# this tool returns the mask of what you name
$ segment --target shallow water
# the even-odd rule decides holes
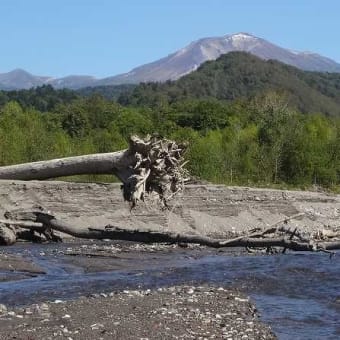
[[[67,263],[64,256],[39,256],[39,252],[49,246],[30,246],[26,245],[10,250],[19,253],[25,253],[46,270],[47,274],[28,279],[8,282],[0,282],[0,303],[11,305],[23,305],[46,300],[67,299],[98,292],[109,292],[120,289],[133,288],[150,288],[184,283],[193,284],[213,283],[217,285],[238,287],[251,296],[261,314],[264,321],[270,324],[280,339],[340,339],[340,253],[331,259],[324,253],[295,253],[283,255],[267,256],[233,256],[222,254],[201,252],[200,256],[194,256],[191,250],[167,253],[142,254],[124,261],[126,266],[114,271],[97,273],[85,273],[83,268]],[[132,267],[127,264],[134,262]]]

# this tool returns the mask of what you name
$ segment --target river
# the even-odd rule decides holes
[[[325,253],[289,253],[282,255],[263,256],[245,255],[233,256],[233,253],[222,253],[207,251],[194,252],[190,250],[149,254],[113,259],[119,266],[104,272],[88,272],[60,252],[49,253],[45,251],[56,245],[22,245],[13,247],[8,251],[12,253],[23,254],[30,257],[45,270],[46,274],[23,280],[0,282],[0,303],[11,305],[22,305],[56,299],[70,299],[99,292],[107,292],[128,288],[151,288],[185,283],[196,284],[211,284],[236,287],[249,295],[256,304],[263,320],[270,325],[279,339],[340,339],[340,252],[331,258]],[[66,248],[67,244],[57,246],[62,250]]]

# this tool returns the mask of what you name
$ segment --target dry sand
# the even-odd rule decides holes
[[[340,196],[321,192],[289,191],[284,190],[258,189],[243,187],[227,187],[219,185],[188,185],[185,191],[174,198],[170,203],[170,210],[161,210],[155,202],[150,200],[147,204],[140,203],[131,213],[129,204],[123,201],[119,184],[95,184],[48,181],[41,182],[35,181],[28,182],[5,180],[0,180],[0,217],[7,210],[18,208],[29,208],[36,203],[49,210],[59,218],[82,225],[86,226],[100,226],[111,224],[130,229],[141,229],[166,230],[184,233],[226,237],[245,232],[257,227],[266,227],[284,218],[299,213],[305,213],[302,217],[293,220],[289,223],[310,233],[322,228],[335,228],[339,226],[340,206]]]

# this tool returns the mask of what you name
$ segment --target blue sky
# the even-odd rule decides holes
[[[0,22],[1,42],[0,73],[21,67],[34,74],[58,77],[73,74],[86,74],[102,77],[129,71],[133,67],[156,60],[167,55],[197,39],[210,36],[218,36],[239,32],[247,32],[266,39],[283,47],[317,52],[340,62],[340,1],[334,0],[284,0],[137,0],[0,0]]]

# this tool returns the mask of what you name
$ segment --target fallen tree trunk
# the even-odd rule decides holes
[[[327,251],[340,249],[340,240],[328,242],[327,241],[317,242],[310,240],[307,241],[299,236],[294,240],[295,233],[290,232],[290,230],[275,225],[275,231],[272,226],[261,233],[254,233],[229,240],[218,239],[197,235],[190,235],[167,232],[154,231],[148,230],[144,231],[123,229],[116,226],[108,225],[101,227],[82,228],[84,227],[67,223],[58,219],[53,215],[44,211],[42,208],[28,211],[18,210],[6,213],[4,217],[12,219],[13,224],[15,220],[27,222],[21,224],[21,228],[33,230],[37,227],[39,232],[43,232],[40,228],[45,228],[53,236],[53,231],[57,231],[65,233],[75,237],[89,239],[104,239],[121,240],[148,243],[178,243],[185,244],[192,243],[215,248],[238,247],[249,247],[260,248],[279,247],[296,251]],[[279,232],[281,236],[265,237],[269,232],[272,233]]]
[[[128,150],[116,152],[79,156],[35,162],[8,166],[0,167],[0,179],[31,180],[41,180],[66,176],[88,174],[114,174],[123,181],[126,179],[124,175],[126,169],[133,161]]]
[[[0,167],[0,179],[33,180],[40,180],[74,175],[89,174],[109,174],[116,175],[123,184],[122,188],[124,199],[131,202],[134,207],[138,200],[143,200],[145,193],[156,192],[164,204],[170,198],[176,193],[183,189],[187,174],[183,167],[184,163],[184,159],[183,155],[186,149],[186,145],[180,145],[171,140],[161,139],[155,136],[147,136],[144,140],[136,136],[131,136],[129,148],[126,150],[110,153],[95,154],[79,156],[22,164]]]
[[[168,200],[184,188],[184,184],[187,179],[187,172],[184,168],[184,153],[187,147],[166,139],[161,139],[156,136],[148,136],[142,139],[137,136],[132,136],[129,141],[129,148],[118,152],[79,156],[22,164],[0,167],[0,179],[33,180],[40,180],[80,174],[110,174],[115,175],[121,180],[124,199],[131,203],[131,209],[135,206],[139,200],[144,200],[145,195],[154,192],[159,196],[161,204],[166,206]],[[29,233],[21,231],[26,227],[23,223],[14,224],[7,221],[0,225],[0,243],[9,245],[14,243],[19,236],[36,241],[37,237],[36,232],[40,233],[48,240],[59,240],[53,233],[53,229],[30,224]]]

